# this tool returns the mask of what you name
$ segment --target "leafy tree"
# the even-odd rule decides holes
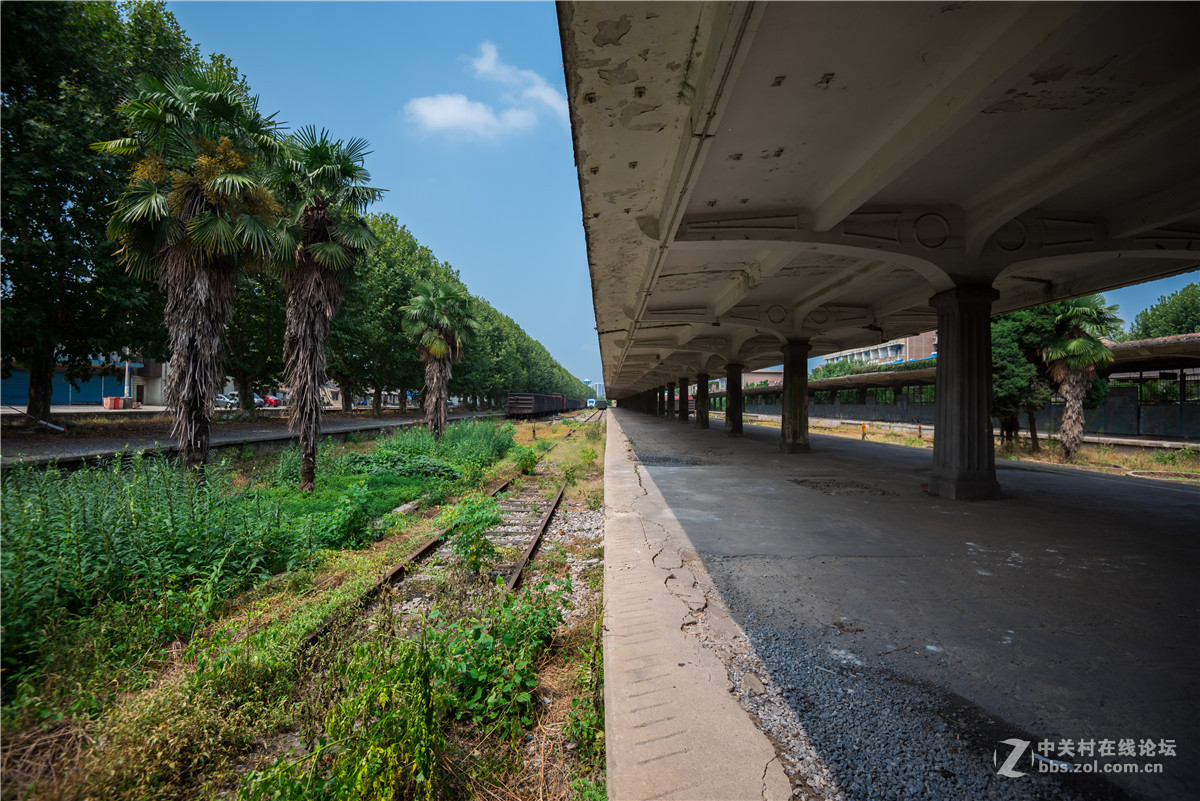
[[[10,3],[1,3],[3,119],[0,224],[2,231],[0,282],[3,369],[6,375],[18,363],[30,371],[28,413],[45,420],[49,417],[52,381],[57,364],[65,366],[69,381],[89,377],[92,356],[129,349],[157,358],[165,358],[161,292],[123,271],[106,236],[110,202],[119,194],[132,159],[93,152],[88,146],[97,139],[121,135],[121,120],[115,109],[140,72],[179,69],[200,62],[196,49],[161,2],[112,3]]]
[[[285,324],[285,296],[280,277],[267,273],[244,274],[240,279],[231,317],[226,326],[224,336],[225,368],[237,387],[241,414],[251,417],[257,413],[253,392],[278,383],[284,368],[282,355]]]
[[[1000,420],[1002,441],[1015,442],[1020,414],[1023,409],[1028,416],[1032,450],[1039,450],[1035,416],[1037,411],[1049,403],[1052,396],[1046,366],[1040,355],[1054,335],[1054,322],[1058,303],[999,316],[993,319],[991,325],[993,376],[993,411]]]
[[[337,314],[344,292],[344,284],[353,277],[354,265],[377,240],[361,216],[367,205],[381,196],[382,190],[369,187],[370,173],[362,166],[370,145],[359,137],[346,142],[331,139],[326,131],[306,126],[287,139],[286,156],[278,161],[271,182],[288,213],[281,221],[277,254],[287,298],[284,356],[290,399],[289,429],[299,432],[301,455],[300,491],[315,489],[315,473],[322,404],[320,393],[326,379],[326,347],[332,318]]]
[[[126,187],[117,200],[107,235],[121,245],[117,260],[136,276],[156,276],[166,296],[165,320],[171,347],[171,369],[165,397],[175,416],[173,434],[177,437],[185,466],[197,470],[207,461],[214,397],[225,376],[221,360],[221,335],[232,310],[239,267],[267,261],[274,246],[273,224],[280,208],[262,181],[261,164],[273,159],[278,150],[277,123],[259,113],[257,99],[247,95],[241,82],[222,68],[189,69],[161,80],[146,75],[138,79],[135,94],[119,107],[130,136],[93,145],[99,152],[138,156]]]
[[[1047,365],[1050,377],[1058,385],[1058,391],[1065,401],[1060,432],[1060,439],[1065,457],[1069,459],[1076,453],[1082,442],[1084,421],[1083,407],[1086,395],[1093,382],[1097,367],[1112,362],[1113,354],[1098,338],[1103,335],[1110,335],[1119,329],[1122,320],[1116,315],[1117,307],[1107,305],[1101,295],[1091,295],[1063,302],[1055,320],[1055,335],[1043,352],[1043,358]]]
[[[421,282],[416,289],[416,293],[402,310],[405,316],[404,333],[417,343],[417,349],[425,366],[425,402],[426,422],[436,439],[440,439],[446,427],[446,411],[449,383],[452,377],[452,367],[462,356],[464,344],[477,327],[472,311],[471,297],[462,284],[454,282],[436,284]]]
[[[331,326],[328,373],[345,392],[343,398],[372,391],[374,412],[381,413],[382,395],[386,391],[416,389],[422,385],[424,368],[414,346],[398,335],[403,325],[402,304],[412,296],[419,281],[444,282],[458,280],[458,275],[450,266],[437,260],[430,249],[420,244],[392,214],[367,214],[366,219],[378,242],[369,252],[358,269],[356,279],[348,288],[341,310]]]
[[[1192,282],[1172,294],[1160,297],[1156,304],[1139,312],[1135,317],[1128,334],[1128,339],[1144,339],[1200,332],[1200,284]]]
[[[851,374],[853,367],[863,363],[859,362],[851,362],[848,358],[834,362],[830,362],[820,365],[810,372],[809,379],[817,379],[846,376]]]

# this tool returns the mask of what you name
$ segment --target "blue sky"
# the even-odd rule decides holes
[[[265,111],[275,111],[292,129],[308,123],[328,129],[336,138],[365,137],[374,148],[366,163],[374,184],[390,191],[372,210],[393,213],[434,255],[458,269],[469,289],[515,320],[579,378],[599,379],[601,370],[569,124],[555,10],[553,3],[233,2],[171,2],[166,5],[202,52],[224,52],[245,75]]]
[[[365,137],[375,150],[367,161],[375,185],[390,191],[373,209],[394,214],[434,255],[458,269],[469,289],[515,320],[573,374],[585,380],[601,377],[577,180],[573,158],[555,10],[552,2],[171,2],[166,5],[203,53],[222,52],[244,73],[266,112],[275,111],[292,129],[309,123],[329,130],[336,138]],[[1198,277],[1195,273],[1107,293],[1128,324],[1137,312]]]

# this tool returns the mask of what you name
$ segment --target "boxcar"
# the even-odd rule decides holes
[[[586,405],[585,399],[568,398],[562,394],[510,393],[506,406],[506,414],[511,417],[531,417],[555,414],[567,411],[583,409]]]

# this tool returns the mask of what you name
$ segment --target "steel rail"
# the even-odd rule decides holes
[[[568,483],[564,482],[550,506],[541,518],[533,540],[526,550],[521,560],[514,571],[506,583],[507,590],[513,591],[520,585],[524,569],[537,549],[552,517],[559,505]]]

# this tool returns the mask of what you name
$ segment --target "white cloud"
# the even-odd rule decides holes
[[[404,106],[406,117],[425,132],[460,133],[483,138],[494,138],[530,128],[535,124],[540,112],[548,112],[565,123],[569,120],[566,97],[535,72],[518,68],[503,62],[495,45],[484,41],[477,58],[470,59],[476,77],[502,84],[514,92],[505,98],[508,107],[498,111],[484,102],[472,100],[460,93],[415,98]]]
[[[415,120],[422,129],[431,132],[456,133],[468,133],[483,137],[491,137],[528,128],[536,122],[535,115],[527,109],[515,108],[506,109],[498,114],[486,104],[471,100],[461,94],[444,94],[414,99],[405,105],[405,111],[409,119]]]

